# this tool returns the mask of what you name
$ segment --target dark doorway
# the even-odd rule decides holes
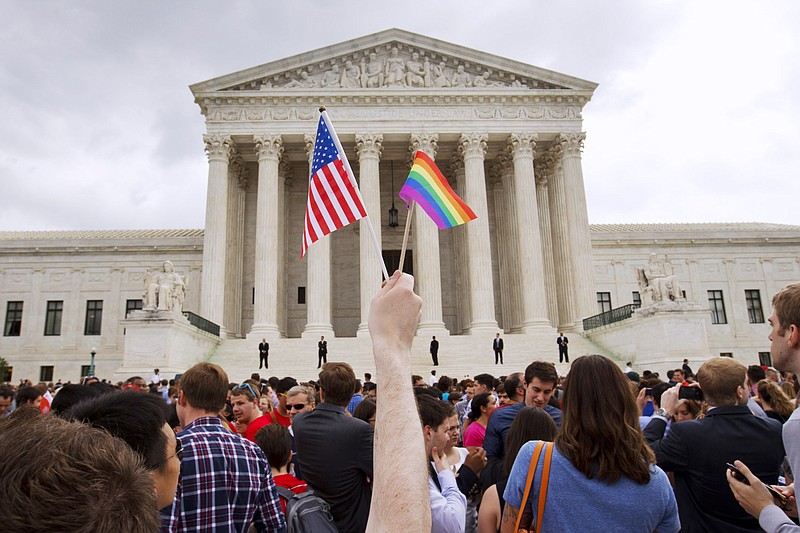
[[[400,250],[383,250],[382,253],[387,270],[390,275],[398,269],[400,257]],[[407,249],[406,254],[404,259],[403,272],[413,275],[413,251]]]

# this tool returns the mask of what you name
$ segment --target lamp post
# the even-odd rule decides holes
[[[389,210],[389,226],[393,228],[398,226],[398,211],[395,206],[394,199],[393,173],[393,161],[390,161],[391,181],[391,188],[392,204]]]
[[[94,362],[96,353],[96,348],[92,346],[90,353],[91,357],[89,370],[88,375],[90,376],[94,376],[95,370],[94,371],[95,366]]]

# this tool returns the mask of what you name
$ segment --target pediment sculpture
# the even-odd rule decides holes
[[[527,88],[556,89],[560,87],[512,73],[437,53],[402,45],[382,45],[319,63],[306,65],[293,70],[264,77],[253,82],[262,90],[277,89],[293,89],[336,88],[349,89],[412,88],[498,88],[521,89]],[[240,85],[230,90],[244,89]]]

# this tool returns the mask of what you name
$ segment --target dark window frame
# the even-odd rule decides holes
[[[745,297],[748,314],[749,323],[754,324],[760,324],[765,322],[762,303],[761,301],[760,290],[756,289],[745,289]]]
[[[61,336],[61,329],[63,314],[63,300],[52,300],[47,302],[44,335],[46,336]]]
[[[103,304],[103,300],[87,300],[86,309],[84,333],[85,336],[97,336],[101,335],[102,325]]]
[[[596,292],[599,311],[601,313],[610,312],[613,308],[611,301],[611,292]]]
[[[9,337],[19,337],[21,334],[21,330],[24,304],[23,301],[8,301],[6,309],[6,317],[4,329],[4,336]]]
[[[707,290],[708,296],[709,306],[711,313],[711,321],[712,325],[716,325],[727,324],[727,316],[725,308],[723,290]]]

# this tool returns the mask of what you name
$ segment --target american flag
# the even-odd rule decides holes
[[[324,112],[319,121],[314,148],[307,205],[301,251],[301,260],[310,245],[329,233],[367,216],[360,193],[354,179],[349,176],[348,171],[349,166],[346,162],[346,157],[336,146],[341,146],[328,124]]]

